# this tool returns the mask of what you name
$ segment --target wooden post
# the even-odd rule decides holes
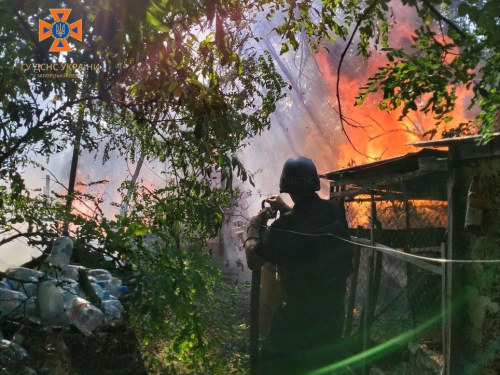
[[[413,327],[415,328],[416,313],[415,309],[415,305],[412,300],[413,294],[415,291],[414,287],[415,285],[414,276],[412,271],[412,267],[411,263],[407,262],[406,265],[407,287],[406,289],[407,293],[407,305],[410,312]],[[407,199],[405,202],[405,211],[406,231],[407,229],[406,235],[408,236],[410,232],[411,227],[410,212],[410,203]],[[408,237],[406,237],[405,245],[404,250],[407,253],[411,253],[411,249],[409,245]]]
[[[68,232],[69,228],[69,224],[72,205],[75,188],[77,170],[78,162],[80,151],[80,145],[83,131],[84,117],[85,108],[84,108],[83,104],[80,104],[77,126],[75,133],[75,138],[74,142],[70,173],[66,201],[66,208],[67,216],[64,223],[63,232]],[[87,88],[82,91],[85,93]]]
[[[383,253],[375,250],[374,253],[374,263],[373,278],[371,303],[371,307],[369,321],[371,325],[374,321],[374,318],[380,287],[382,271]],[[376,242],[375,229],[381,231],[382,229],[381,224],[377,217],[377,214],[375,202],[373,201],[372,206],[373,221],[374,223],[371,236],[371,243],[373,247]]]
[[[70,174],[69,179],[67,195],[66,200],[66,204],[67,216],[64,223],[63,232],[68,232],[69,228],[69,217],[71,210],[75,188],[77,169],[80,150],[80,145],[82,133],[81,127],[77,131],[75,138],[75,142],[73,148],[73,153],[72,157]]]
[[[347,314],[346,321],[346,327],[344,337],[350,336],[352,331],[353,317],[353,311],[354,309],[357,290],[358,278],[359,274],[360,258],[361,251],[360,250],[360,246],[356,246],[354,259],[353,272],[351,277],[350,292],[349,297]],[[357,239],[363,226],[358,226],[356,235]]]
[[[447,303],[448,299],[447,294],[447,264],[443,262],[442,266],[441,285],[441,303],[442,325],[442,341],[443,365],[443,375],[449,375],[448,366],[447,362],[450,363],[445,359],[448,357],[448,353],[447,322],[448,318],[447,315],[448,307]],[[441,255],[444,260],[446,257],[446,243],[441,243]]]
[[[374,249],[370,248],[368,251],[368,267],[367,288],[366,295],[363,318],[364,318],[363,325],[363,353],[366,353],[370,345],[371,331],[371,323],[370,319],[372,308],[373,283],[374,263]],[[373,247],[375,243],[374,235],[375,223],[375,212],[376,208],[374,198],[374,194],[372,190],[371,195],[371,204],[370,227],[370,243]],[[363,356],[362,375],[368,375],[367,360]]]
[[[460,301],[461,293],[459,287],[459,266],[452,263],[446,263],[444,276],[444,292],[446,306],[445,327],[444,369],[443,375],[451,375],[460,374],[462,370],[459,365],[460,359],[461,335],[461,305]],[[466,196],[460,194],[460,186],[458,177],[457,160],[456,150],[452,147],[449,148],[449,164],[448,187],[447,191],[448,199],[448,233],[447,244],[445,254],[445,259],[459,259],[464,255],[459,254],[463,245],[461,238],[465,217],[465,212]]]
[[[252,271],[250,304],[250,375],[258,375],[259,371],[259,324],[260,302],[261,268]]]

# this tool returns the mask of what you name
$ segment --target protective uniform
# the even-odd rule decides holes
[[[341,338],[344,315],[345,282],[352,270],[352,250],[349,245],[335,237],[324,234],[330,233],[342,238],[348,238],[347,224],[344,212],[336,202],[324,200],[313,193],[296,204],[290,212],[284,214],[265,231],[261,240],[255,248],[255,252],[266,261],[277,265],[284,301],[284,305],[277,310],[272,321],[270,333],[266,339],[260,357],[260,375],[278,375],[305,374],[311,370],[331,363],[336,357],[335,347]],[[306,177],[313,174],[310,167],[306,165],[305,172],[303,167],[302,173],[295,168],[292,174],[299,177],[294,180],[299,182],[298,186],[291,186],[301,193],[300,184],[307,184],[305,192],[319,189],[319,183]],[[285,163],[280,186],[281,190],[288,192],[290,188],[290,174]]]

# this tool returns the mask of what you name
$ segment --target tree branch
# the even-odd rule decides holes
[[[344,118],[342,113],[342,109],[340,93],[340,78],[341,68],[346,55],[351,45],[355,35],[357,31],[361,24],[367,16],[375,7],[378,4],[379,0],[374,0],[365,10],[357,22],[349,40],[345,48],[342,53],[337,70],[336,92],[338,107],[338,111],[340,119],[342,132],[345,134],[347,139],[351,145],[354,150],[358,153],[362,155],[367,156],[366,154],[358,150],[354,145],[347,133],[344,126]]]
[[[446,23],[456,31],[457,31],[463,39],[467,38],[467,36],[464,31],[459,28],[455,23],[444,16],[428,1],[430,0],[422,0],[423,3],[436,15],[438,19],[443,21]]]
[[[406,129],[390,129],[392,130],[385,131],[385,132],[375,136],[371,137],[369,137],[369,142],[370,142],[376,139],[384,136],[390,134],[388,133],[402,132],[411,134],[421,138],[421,136],[417,133],[413,131]]]
[[[82,102],[90,100],[96,100],[100,98],[96,96],[89,96],[89,97],[78,99],[73,101],[67,102],[59,108],[51,113],[46,115],[42,120],[38,121],[36,125],[31,128],[27,130],[26,134],[19,138],[17,142],[5,152],[0,154],[0,164],[2,164],[10,157],[20,148],[22,144],[27,142],[30,138],[33,132],[41,128],[45,124],[50,121],[58,114],[69,107]],[[53,130],[60,126],[60,124],[53,124],[55,125],[44,127],[44,132],[48,130]]]
[[[24,237],[28,238],[31,237],[42,236],[42,235],[46,236],[47,234],[48,233],[36,232],[27,232],[25,233],[21,232],[19,233],[18,233],[9,237],[5,238],[0,241],[0,246],[1,246],[18,238]]]

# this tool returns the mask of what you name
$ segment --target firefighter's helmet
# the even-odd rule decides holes
[[[298,157],[294,157],[287,160],[284,165],[280,180],[280,193],[311,193],[320,190],[320,183],[316,167],[311,159],[299,156]]]

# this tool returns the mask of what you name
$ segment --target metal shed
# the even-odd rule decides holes
[[[440,258],[448,260],[470,259],[463,233],[467,189],[481,162],[485,160],[500,161],[500,134],[494,134],[488,143],[481,144],[482,137],[475,136],[422,142],[412,144],[421,150],[401,156],[325,173],[320,176],[331,181],[330,197],[344,203],[352,238],[358,245],[355,260],[355,271],[349,282],[349,291],[346,301],[346,313],[345,335],[362,337],[364,352],[378,345],[403,346],[412,353],[412,359],[425,355],[430,367],[426,370],[418,368],[421,374],[462,374],[460,325],[463,325],[465,312],[461,283],[463,267],[458,263],[442,262]]]

